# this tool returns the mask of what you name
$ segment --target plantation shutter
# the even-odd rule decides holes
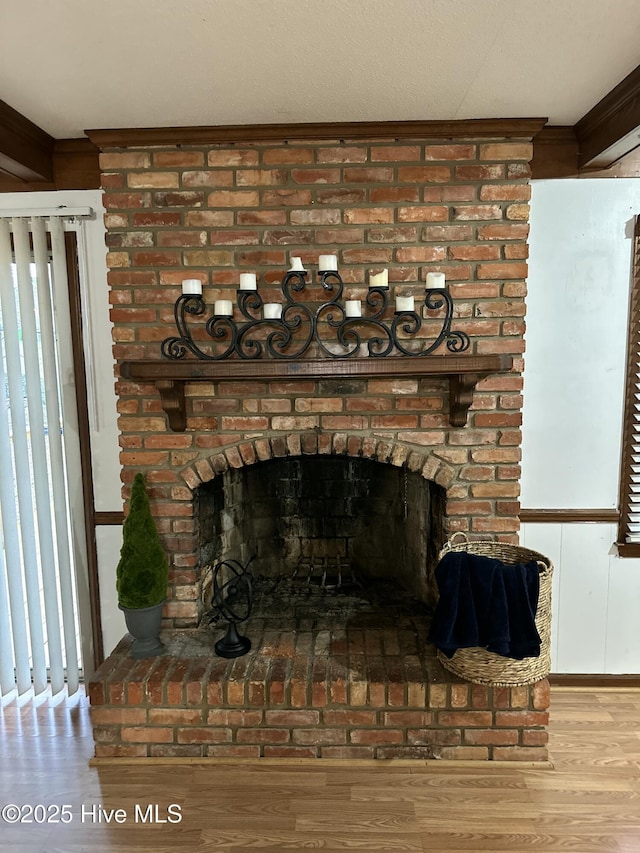
[[[629,312],[627,363],[625,397],[625,408],[621,472],[619,546],[621,555],[640,556],[640,216],[636,216],[633,241],[633,272]]]

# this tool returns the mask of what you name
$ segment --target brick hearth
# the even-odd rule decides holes
[[[444,670],[424,640],[426,629],[409,619],[381,622],[364,617],[357,626],[347,630],[307,625],[307,630],[292,630],[286,619],[273,627],[265,620],[257,620],[245,631],[252,636],[253,648],[247,656],[228,661],[212,654],[213,640],[221,634],[208,628],[166,632],[167,656],[136,662],[128,655],[129,641],[126,637],[97,673],[89,689],[97,758],[155,757],[160,758],[220,758],[429,759],[546,761],[549,684],[547,679],[530,686],[499,688],[468,684]]]

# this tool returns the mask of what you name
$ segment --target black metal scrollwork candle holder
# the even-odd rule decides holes
[[[290,269],[282,279],[281,290],[284,301],[280,303],[265,303],[256,288],[237,290],[237,304],[242,319],[235,320],[230,302],[219,302],[225,313],[214,313],[204,323],[208,352],[192,335],[188,320],[204,316],[207,310],[202,294],[186,292],[175,301],[174,312],[177,334],[166,338],[161,345],[161,354],[168,359],[182,359],[189,353],[201,360],[222,360],[234,355],[242,359],[274,358],[279,359],[300,359],[313,344],[321,355],[343,359],[365,354],[377,358],[390,355],[427,356],[444,344],[450,353],[462,353],[470,347],[470,340],[466,333],[452,330],[453,302],[447,287],[426,288],[423,306],[434,315],[428,319],[437,323],[438,333],[428,339],[419,334],[424,326],[420,313],[414,309],[412,297],[408,308],[397,298],[393,318],[385,319],[389,305],[388,286],[370,286],[365,300],[342,300],[344,284],[337,270],[318,270],[319,283],[328,298],[313,309],[299,298],[309,283],[306,269]]]

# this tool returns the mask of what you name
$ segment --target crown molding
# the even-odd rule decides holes
[[[148,128],[93,129],[85,131],[89,139],[101,150],[117,148],[142,147],[153,145],[198,145],[293,141],[336,139],[340,140],[383,139],[467,138],[474,137],[503,138],[531,138],[539,132],[547,120],[543,118],[520,118],[516,119],[478,119],[453,121],[346,122],[326,123],[238,125]]]

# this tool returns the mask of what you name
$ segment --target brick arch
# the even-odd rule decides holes
[[[280,458],[313,455],[342,456],[365,459],[407,468],[447,489],[455,478],[455,469],[426,449],[418,449],[402,442],[340,432],[305,432],[239,441],[209,456],[194,461],[181,471],[180,475],[192,493],[201,485],[231,469],[238,469],[261,462]]]

